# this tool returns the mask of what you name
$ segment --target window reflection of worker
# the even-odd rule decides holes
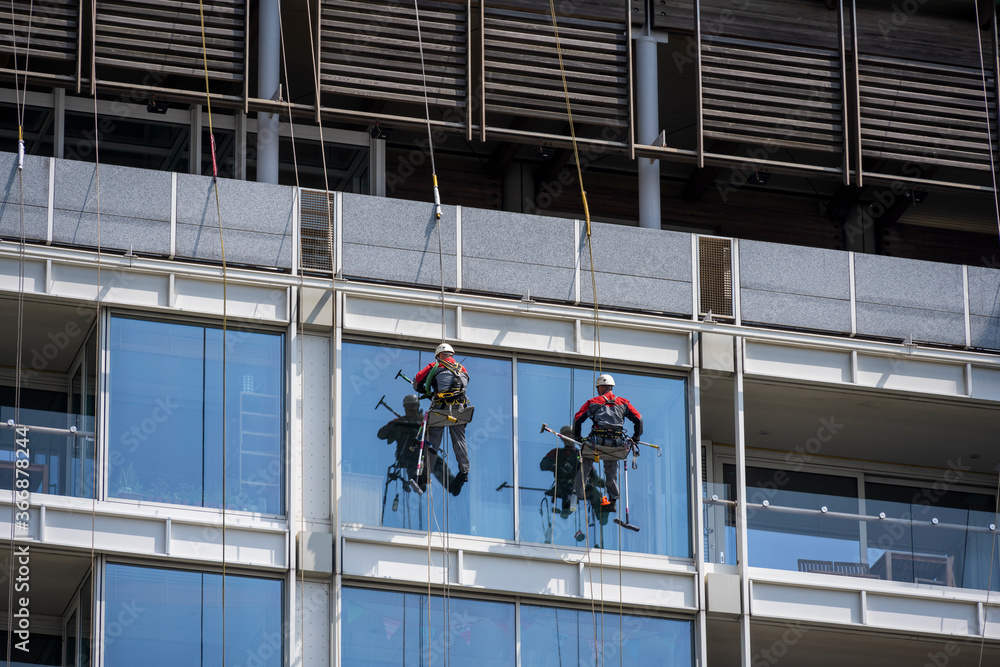
[[[448,343],[442,343],[435,350],[435,361],[427,365],[414,377],[413,384],[414,389],[431,399],[431,409],[448,409],[454,407],[462,408],[468,404],[465,391],[469,381],[468,371],[453,358],[454,350]],[[459,471],[450,484],[449,491],[454,495],[458,495],[469,476],[470,464],[465,434],[466,424],[462,423],[448,426]],[[428,450],[427,454],[429,467],[433,467],[444,433],[444,425],[427,429]]]
[[[566,425],[559,430],[564,446],[550,450],[540,461],[539,469],[554,473],[553,487],[548,494],[561,500],[563,514],[575,512],[579,499],[583,498],[584,493],[580,454],[572,440],[572,426]],[[599,489],[604,484],[591,466],[587,487],[587,501],[593,504],[599,503],[601,495]]]
[[[596,381],[597,396],[587,401],[576,414],[573,427],[574,440],[580,440],[581,427],[588,418],[592,420],[593,427],[583,444],[585,449],[592,449],[604,458],[604,467],[609,503],[601,508],[603,512],[615,512],[619,491],[617,480],[618,470],[618,461],[624,459],[630,448],[636,447],[643,430],[643,425],[641,416],[628,400],[614,395],[612,391],[614,381],[611,375],[603,374]],[[584,452],[582,465],[583,475],[589,476],[595,460]],[[626,417],[633,423],[633,434],[630,440],[625,435],[623,429]]]
[[[419,485],[422,492],[426,487],[426,477],[422,480],[416,480],[416,471],[420,455],[419,432],[422,425],[423,415],[417,395],[412,394],[404,397],[403,402],[404,414],[390,421],[380,428],[377,434],[378,438],[396,444],[395,460],[398,467],[406,471],[407,479]],[[453,478],[448,471],[446,463],[435,456],[437,460],[432,468],[432,472],[442,485],[446,487],[452,482]]]

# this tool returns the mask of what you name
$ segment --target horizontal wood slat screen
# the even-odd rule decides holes
[[[371,99],[420,105],[400,114],[424,118],[424,90],[417,27],[413,3],[384,0],[323,0],[321,14],[321,90],[326,96],[322,106],[341,109],[344,103],[335,100],[343,97]],[[420,0],[420,29],[423,41],[428,100],[431,105],[452,108],[465,108],[468,71],[467,0]]]
[[[986,170],[990,169],[990,150],[982,75],[979,69],[939,64],[923,63],[861,54],[859,60],[862,154],[866,157]],[[987,71],[987,97],[991,118],[996,119],[996,103],[992,73]],[[991,140],[995,148],[997,139],[996,124],[993,123]]]
[[[705,137],[750,144],[770,144],[822,152],[841,152],[843,140],[843,115],[839,52],[834,50],[793,47],[770,43],[726,38],[713,38],[702,43],[702,72],[704,129]]]
[[[13,53],[16,46],[17,66],[19,72],[23,72],[26,64],[25,53],[29,38],[28,23],[31,12],[30,41],[30,56],[26,61],[30,72],[36,74],[48,73],[75,77],[79,32],[79,9],[77,0],[52,0],[32,6],[26,1],[20,0],[13,3],[16,44],[12,38],[11,2],[0,2],[0,52],[5,62],[0,70],[12,72],[14,67]]]
[[[548,2],[529,2],[525,0],[484,0],[484,27],[485,99],[488,123],[493,121],[492,113],[567,122],[567,111]],[[556,2],[560,42],[572,107],[573,118],[576,123],[600,126],[628,127],[629,113],[628,49],[627,34],[628,3],[603,0],[583,0],[572,4],[572,16],[561,16]]]
[[[116,80],[114,69],[138,71],[153,75],[158,81],[169,74],[199,79],[202,83],[200,90],[204,91],[204,67],[199,3],[195,0],[98,0],[96,7],[95,62],[98,67],[98,79]],[[227,82],[242,82],[244,77],[246,38],[246,0],[216,0],[204,3],[205,39],[209,79]],[[198,90],[194,81],[188,86],[177,86]],[[101,65],[113,67],[111,71]]]

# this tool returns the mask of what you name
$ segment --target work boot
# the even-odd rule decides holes
[[[466,470],[465,472],[459,472],[452,481],[449,486],[449,491],[453,496],[458,496],[462,488],[468,479],[469,474]]]

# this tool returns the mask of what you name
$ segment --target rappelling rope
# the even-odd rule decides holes
[[[20,433],[17,429],[21,426],[20,410],[21,396],[21,368],[22,364],[24,289],[25,275],[25,259],[26,241],[24,215],[23,166],[24,146],[21,125],[22,112],[19,111],[18,169],[20,234],[17,321],[14,412],[15,438],[16,444]],[[6,663],[10,667],[11,661],[11,652],[13,644],[13,626],[14,560],[15,550],[14,545],[17,508],[16,475],[12,473],[11,500],[8,587],[8,617]],[[16,42],[13,14],[14,9],[12,4],[12,37],[14,44],[15,86],[17,81]],[[18,109],[22,108],[20,94],[18,92]],[[15,444],[15,460],[17,448]]]
[[[572,142],[585,219],[593,298],[595,342],[594,355],[594,382],[602,371],[602,361],[600,337],[599,309],[594,266],[591,223],[589,210],[572,113],[572,108],[563,58],[554,1],[549,0],[550,12],[552,22],[554,37]],[[592,613],[594,620],[595,652],[595,662],[598,655],[596,621],[596,612],[593,591],[592,562],[588,529],[587,548],[588,571],[590,575]],[[601,635],[603,639],[603,611],[603,553],[600,560],[601,602]],[[598,508],[594,512],[595,533],[600,520]],[[583,484],[586,498],[586,478]],[[586,512],[587,501],[583,506]],[[603,650],[600,655],[603,659]]]
[[[445,296],[445,282],[443,260],[442,223],[442,208],[437,175],[430,115],[427,77],[418,0],[414,0],[414,9],[420,59],[429,156],[431,164],[434,202],[434,218],[437,225],[440,289],[441,331],[442,343],[447,339]],[[445,489],[443,496],[442,565],[443,573],[443,605],[445,644],[444,664],[448,666],[450,659],[451,630],[450,625],[450,532],[448,507],[449,503],[449,489]],[[430,519],[430,509],[433,499],[432,491],[428,496],[428,623],[430,628],[430,595],[431,555],[430,544],[433,531]],[[444,458],[443,470],[447,470],[447,448],[444,444],[446,437],[443,433],[438,456]],[[428,468],[424,471],[428,490],[433,488],[431,481],[432,471]],[[445,482],[448,475],[443,475]]]
[[[292,110],[290,84],[288,75],[283,26],[279,5],[278,18],[281,53],[288,113],[296,191],[301,198],[301,193]],[[303,406],[304,388],[304,320],[301,306],[296,306],[297,324],[299,394],[297,422],[301,432],[301,427],[304,414]],[[300,452],[299,491],[299,521],[298,560],[300,561],[305,548],[302,540],[305,533],[304,475],[305,465],[303,457]],[[299,607],[299,631],[302,637],[301,665],[305,665],[305,636],[304,615],[306,596],[303,562],[297,562],[301,600]],[[320,151],[324,156],[324,183],[326,178],[325,151],[321,133]],[[300,297],[304,286],[304,276],[299,269],[299,291]],[[329,217],[329,194],[325,189],[324,196]],[[300,447],[304,449],[304,444],[301,436],[299,440]],[[297,238],[292,243],[300,243]],[[333,254],[331,249],[331,268]],[[301,254],[298,260],[301,264]]]
[[[972,1],[975,9],[978,51],[979,55],[987,131],[987,144],[989,148],[990,160],[990,172],[992,181],[995,212],[998,228],[1000,234],[1000,203],[997,191],[996,166],[994,161],[993,138],[990,117],[989,98],[987,92],[986,77],[982,43],[978,2]],[[990,597],[992,585],[993,567],[997,544],[997,529],[1000,517],[1000,474],[998,474],[997,485],[995,493],[995,508],[993,522],[990,562],[985,602],[983,606],[983,614],[978,661],[978,666],[982,666]],[[992,24],[995,35],[997,27],[997,21],[994,13]]]
[[[313,77],[316,88],[315,99],[316,115],[319,131],[324,182],[325,202],[325,207],[327,219],[327,240],[330,256],[331,274],[335,274],[334,256],[333,224],[330,209],[329,193],[330,191],[322,119],[320,111],[320,91],[318,87],[318,75],[316,59],[310,58],[313,70]],[[310,53],[316,52],[311,13],[310,0],[305,0],[310,46]],[[336,287],[334,283],[331,283],[331,290],[335,291]],[[291,125],[291,114],[288,119]]]
[[[218,174],[214,133],[212,116],[203,0],[199,0],[199,7],[206,95],[206,105],[209,128],[213,175],[212,183],[215,195],[220,238],[220,249],[222,266],[223,309],[222,326],[222,476],[222,585],[221,589],[222,627],[221,649],[222,667],[225,667],[226,645],[226,516],[228,502],[227,493],[227,404],[227,338],[228,334],[227,307],[227,266],[225,254],[223,227],[220,198],[218,186]],[[200,160],[200,156],[193,158]]]

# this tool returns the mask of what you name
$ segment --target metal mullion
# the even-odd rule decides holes
[[[513,489],[512,496],[513,500],[514,538],[515,543],[520,543],[520,510],[519,503],[520,497],[519,488],[520,484],[519,465],[519,435],[518,388],[518,380],[517,369],[518,361],[517,352],[511,354],[512,376],[512,415],[513,467]]]
[[[856,131],[856,187],[863,187],[862,147],[861,128],[860,85],[859,58],[856,0],[851,0],[851,14],[852,46],[854,66],[854,91],[855,95],[854,116]]]
[[[838,0],[839,43],[840,48],[841,82],[842,112],[843,151],[842,165],[843,173],[843,185],[850,186],[850,125],[848,121],[848,107],[846,56],[846,42],[844,28],[844,7],[843,0]]]
[[[697,124],[696,136],[697,168],[704,168],[704,127],[702,69],[702,59],[701,55],[702,47],[700,0],[694,0],[696,43],[696,68]]]
[[[692,511],[693,515],[692,520],[694,541],[692,546],[696,569],[699,573],[697,590],[698,598],[698,612],[696,625],[695,656],[696,664],[704,665],[707,657],[707,617],[706,580],[704,574],[706,555],[704,551],[705,534],[704,509],[702,501],[701,472],[704,465],[701,442],[701,393],[700,371],[698,363],[700,348],[700,334],[692,333],[690,340],[692,358],[694,364],[691,370],[690,382],[687,387],[690,416],[690,445],[693,457]]]

